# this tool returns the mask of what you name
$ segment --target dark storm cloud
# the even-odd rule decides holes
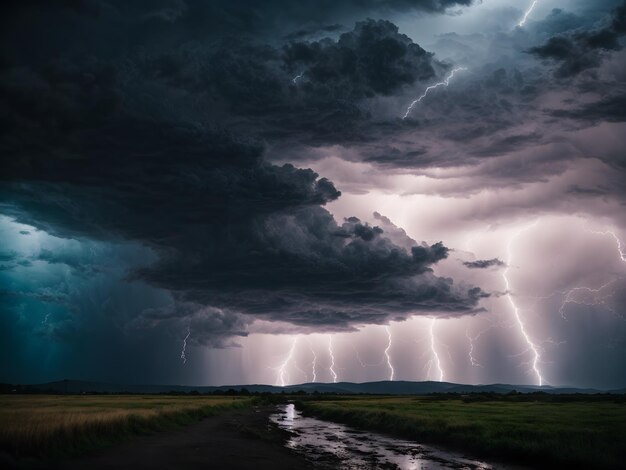
[[[581,129],[604,122],[621,122],[620,108],[619,57],[610,50],[594,49],[589,59],[600,64],[596,59],[606,57],[608,70],[602,70],[602,76],[587,74],[579,81],[554,81],[551,60],[542,65],[527,53],[530,44],[545,41],[549,35],[560,34],[566,37],[583,37],[594,47],[610,47],[601,31],[605,29],[618,30],[609,6],[591,16],[571,14],[560,10],[554,11],[544,20],[534,21],[527,29],[467,36],[452,33],[442,36],[432,48],[438,51],[432,62],[437,78],[406,86],[393,93],[394,100],[379,96],[358,106],[365,111],[350,121],[343,119],[341,127],[333,127],[334,134],[318,133],[312,136],[294,126],[291,130],[296,137],[290,144],[305,143],[322,146],[336,144],[345,146],[345,152],[333,146],[328,152],[356,162],[367,162],[383,168],[421,172],[434,168],[464,168],[463,173],[477,177],[474,188],[497,187],[541,181],[562,174],[571,160],[587,156],[570,139],[573,128]],[[456,65],[465,65],[470,69],[456,76],[449,87],[435,90],[415,108],[406,120],[401,119],[407,104],[421,93],[427,85],[446,76],[437,57],[447,57]],[[614,166],[615,156],[597,155],[605,162]],[[456,186],[456,194],[462,194],[469,188]],[[554,118],[571,117],[580,122],[570,122]],[[276,135],[277,139],[289,139],[287,135]],[[529,158],[534,164],[524,164]]]
[[[309,133],[319,142],[350,139],[354,124],[363,120],[366,113],[357,106],[360,100],[389,95],[417,81],[432,77],[437,65],[430,54],[407,38],[391,22],[365,20],[337,39],[313,42],[293,41],[279,47],[252,40],[217,35],[202,41],[191,23],[202,19],[191,15],[199,8],[230,10],[230,5],[171,2],[143,4],[79,3],[73,8],[54,8],[47,4],[24,4],[13,13],[32,27],[48,13],[57,21],[45,33],[54,52],[46,56],[25,49],[6,48],[24,38],[14,27],[4,31],[5,64],[0,71],[2,180],[2,212],[53,235],[74,238],[137,242],[151,248],[158,256],[156,263],[134,270],[129,279],[142,280],[171,292],[178,305],[192,305],[181,312],[219,310],[225,319],[218,330],[244,331],[239,315],[347,330],[358,324],[379,323],[424,311],[458,315],[474,311],[483,291],[435,276],[430,267],[448,255],[444,245],[396,244],[380,229],[351,218],[338,225],[323,205],[341,196],[333,183],[310,170],[267,162],[257,136],[277,138],[282,132],[301,138]],[[77,268],[82,262],[97,272],[83,252],[40,252],[38,260]],[[435,13],[450,5],[470,2],[376,2],[376,8],[418,8]],[[106,28],[120,27],[112,44],[100,55],[100,30],[114,34]],[[282,2],[269,3],[263,15],[289,15]],[[302,83],[292,84],[293,71],[303,71]],[[237,11],[253,15],[257,10],[237,5]],[[88,35],[77,50],[76,34]],[[334,7],[351,9],[355,4],[338,2]],[[131,34],[125,27],[142,22]],[[186,34],[167,29],[177,24]]]
[[[463,265],[469,268],[474,269],[483,269],[493,267],[499,267],[507,265],[502,261],[497,258],[492,258],[494,259],[469,261],[463,262]]]
[[[18,253],[17,253],[13,251],[9,252],[0,252],[0,262],[12,262],[18,258]]]
[[[599,66],[602,60],[601,56],[595,49],[608,49],[603,47],[592,47],[589,42],[589,38],[585,35],[578,35],[577,37],[571,38],[561,36],[550,38],[544,45],[531,48],[529,52],[543,59],[552,59],[560,63],[554,75],[559,78],[569,77],[577,74],[585,70]],[[614,42],[610,42],[611,49],[616,49],[618,45]]]
[[[564,78],[574,76],[585,70],[597,67],[601,64],[606,52],[620,50],[622,47],[619,41],[620,37],[626,34],[626,2],[614,10],[609,24],[605,27],[597,30],[581,31],[568,35],[553,36],[543,45],[531,48],[529,52],[543,59],[550,59],[560,64],[555,72],[555,77]]]
[[[568,193],[583,196],[596,197],[609,195],[610,191],[607,188],[597,187],[590,188],[586,187],[582,187],[578,185],[572,185],[567,191]]]
[[[306,92],[316,95],[329,94],[337,96],[342,95],[347,99],[358,99],[380,95],[389,95],[404,85],[432,78],[435,74],[431,63],[432,55],[413,42],[406,36],[398,32],[398,27],[387,21],[369,21],[356,23],[353,32],[342,34],[337,42],[327,40],[309,43],[305,42],[294,42],[285,47],[285,62],[294,71],[301,71]]]
[[[435,101],[420,104],[420,112],[401,122],[402,108],[392,117],[384,105],[373,110],[375,100],[403,96],[409,101],[427,85],[445,76],[449,67],[409,39],[388,21],[363,21],[335,39],[304,41],[296,34],[285,40],[271,20],[264,23],[274,37],[245,35],[266,18],[307,17],[308,5],[299,11],[288,2],[270,2],[262,13],[244,4],[167,2],[129,5],[113,3],[111,8],[85,18],[87,7],[81,4],[79,22],[76,9],[65,9],[67,18],[55,9],[55,15],[81,27],[63,36],[58,31],[46,45],[54,44],[85,27],[80,21],[93,21],[108,34],[117,31],[113,43],[121,46],[113,57],[110,44],[102,55],[89,34],[81,47],[97,54],[71,53],[46,55],[46,63],[14,48],[4,54],[7,58],[0,93],[11,109],[0,116],[15,142],[24,128],[38,136],[29,145],[46,141],[46,134],[107,119],[119,108],[155,115],[155,119],[183,119],[188,123],[220,123],[238,134],[266,139],[275,148],[286,149],[335,144],[359,146],[360,159],[385,167],[416,168],[473,164],[527,147],[545,143],[545,135],[514,128],[528,119],[546,119],[532,102],[551,88],[548,77],[509,62],[499,67],[495,61],[476,67],[469,52],[466,65],[473,65],[467,76],[459,77],[458,88],[439,92]],[[600,45],[603,36],[582,30],[585,18],[555,9],[545,20],[535,22],[530,30],[539,35],[559,33],[568,38],[583,34],[591,44]],[[339,2],[323,12],[333,20],[343,12],[354,12],[359,3],[361,17],[373,8],[396,10],[415,8],[438,13],[453,2],[407,2]],[[202,34],[198,25],[221,17],[230,18],[232,12],[248,12],[250,23],[224,20],[224,25],[239,24],[237,39],[220,27]],[[528,38],[514,33],[481,40],[493,42],[484,46],[500,53],[495,47],[521,52],[527,49]],[[459,151],[437,151],[439,141],[458,144],[471,143]],[[328,29],[328,23],[289,30],[307,33]],[[279,161],[297,161],[298,151],[288,155],[270,154]],[[614,19],[605,29],[618,32],[620,22]],[[148,26],[149,21],[165,21],[168,25]],[[596,55],[583,56],[578,61],[596,60]],[[211,11],[211,19],[203,19],[206,11]],[[302,75],[294,85],[292,78]],[[24,60],[35,63],[25,67]],[[406,132],[415,136],[407,140]]]
[[[517,134],[495,139],[487,145],[475,152],[476,155],[483,156],[497,156],[507,154],[527,145],[541,142],[542,136],[538,133],[533,133],[531,134]]]
[[[332,184],[309,170],[299,170],[290,165],[276,166],[262,161],[260,148],[232,141],[227,136],[162,124],[146,133],[138,131],[138,123],[127,122],[122,130],[105,127],[106,140],[96,139],[92,128],[88,133],[92,141],[82,140],[78,160],[61,158],[47,164],[36,159],[11,167],[14,180],[3,185],[4,211],[21,221],[63,236],[135,240],[151,246],[160,256],[155,264],[135,272],[134,277],[171,291],[179,300],[301,325],[322,325],[349,328],[356,324],[385,322],[390,315],[411,314],[421,311],[445,311],[452,315],[470,312],[481,297],[480,289],[456,287],[450,279],[433,276],[430,266],[448,255],[443,244],[413,246],[408,250],[391,242],[380,228],[369,226],[352,217],[339,226],[321,205],[340,196]]]
[[[106,267],[96,262],[93,255],[86,250],[64,250],[58,248],[54,250],[42,248],[37,255],[33,257],[33,260],[40,261],[50,264],[55,264],[64,265],[78,272],[83,275],[92,275],[105,269]]]
[[[20,257],[18,253],[14,251],[0,251],[0,271],[9,270],[13,269],[18,266],[20,261],[21,261]]]
[[[336,40],[294,41],[279,47],[241,38],[217,37],[204,41],[182,41],[159,48],[143,47],[120,49],[118,57],[96,54],[50,54],[45,62],[23,52],[8,49],[5,55],[10,58],[0,73],[0,95],[4,103],[0,109],[0,122],[6,130],[6,144],[20,146],[28,139],[31,150],[38,145],[47,151],[45,142],[61,131],[73,132],[76,127],[99,126],[107,120],[115,119],[121,108],[126,114],[151,113],[156,121],[167,117],[200,123],[215,122],[232,127],[239,133],[260,136],[272,141],[281,140],[318,144],[370,140],[371,114],[362,104],[366,99],[394,94],[417,82],[430,80],[448,68],[433,59],[433,55],[414,43],[390,22],[367,20],[359,23]],[[293,78],[302,75],[294,85]]]
[[[586,104],[576,108],[568,110],[555,110],[551,113],[557,117],[563,117],[592,122],[622,122],[626,121],[626,92],[610,95],[598,101]]]
[[[621,123],[626,122],[626,90],[622,89],[624,87],[615,86],[613,92],[597,101],[585,104],[569,109],[558,109],[550,111],[551,115],[561,119],[567,119],[573,122],[584,126],[597,125],[600,123]],[[626,169],[626,155],[621,148],[617,148],[613,153],[599,153],[595,155],[612,168],[622,170]],[[619,182],[616,186],[611,188],[610,195],[613,198],[624,197],[624,185]],[[624,176],[620,174],[620,177],[623,181]]]
[[[278,140],[319,145],[335,142],[366,141],[372,139],[368,134],[373,117],[364,104],[368,99],[396,94],[407,86],[434,78],[436,72],[446,71],[447,66],[434,60],[433,55],[399,32],[397,26],[387,21],[366,20],[357,23],[351,31],[341,34],[337,40],[325,39],[317,41],[292,41],[280,48],[231,41],[220,44],[219,52],[207,56],[205,63],[212,64],[207,74],[195,70],[182,74],[200,80],[193,90],[211,90],[223,112],[224,118],[232,121],[237,119],[237,124],[272,141]]]
[[[245,241],[248,246],[243,253],[240,247],[242,240],[222,241],[221,248],[226,252],[216,256],[199,253],[191,267],[180,254],[164,258],[154,266],[141,271],[140,275],[152,283],[169,289],[194,302],[215,305],[235,311],[250,313],[267,319],[287,321],[295,324],[329,326],[347,328],[355,324],[384,322],[391,313],[406,314],[432,309],[461,313],[476,301],[479,293],[456,289],[451,280],[433,276],[429,266],[446,257],[448,251],[442,244],[414,246],[408,251],[391,242],[380,228],[367,226],[353,217],[339,226],[328,212],[320,208],[309,208],[273,214],[250,229],[256,236]]]
[[[60,304],[67,308],[71,308],[69,301],[69,297],[67,293],[58,291],[53,289],[46,288],[44,289],[40,289],[36,291],[21,291],[0,289],[0,299],[21,298],[19,297],[26,298],[35,299],[42,302]]]
[[[5,109],[10,132],[1,141],[6,164],[2,186],[3,212],[23,222],[59,236],[138,241],[153,248],[159,256],[158,263],[135,272],[134,277],[171,291],[178,301],[224,309],[227,315],[245,314],[302,325],[318,325],[342,329],[369,322],[377,323],[422,311],[443,311],[452,316],[473,311],[482,294],[480,290],[454,285],[451,279],[434,277],[430,266],[448,255],[443,244],[413,246],[407,249],[392,244],[381,229],[350,219],[340,226],[321,205],[340,197],[333,184],[310,170],[264,162],[262,147],[205,125],[156,118],[153,109],[133,105],[138,98],[124,94],[117,77],[106,67],[79,68],[72,64],[62,64],[39,73],[24,74],[33,80],[11,80],[3,85],[11,89]],[[75,265],[77,259],[40,254],[41,260]]]
[[[415,165],[418,160],[424,165],[428,165],[428,150],[425,148],[404,152],[394,147],[389,147],[381,149],[375,153],[364,157],[363,161],[374,163],[381,167],[389,166],[392,167],[400,168],[404,167],[409,168]],[[431,159],[430,162],[433,163],[435,159]]]
[[[158,328],[171,329],[180,328],[181,320],[187,327],[188,332],[194,331],[187,341],[191,344],[198,344],[221,348],[222,347],[237,346],[231,339],[236,336],[243,337],[248,335],[247,328],[252,319],[243,315],[239,315],[213,308],[189,302],[175,302],[163,307],[146,309],[128,324],[128,330],[141,330]]]
[[[343,145],[347,150],[339,156],[356,161],[364,161],[386,169],[427,170],[433,168],[475,167],[478,173],[486,177],[480,182],[485,187],[540,181],[563,172],[566,162],[581,156],[580,152],[569,144],[567,133],[575,126],[579,128],[605,121],[596,110],[609,106],[617,92],[610,98],[597,98],[617,86],[613,77],[586,76],[586,81],[566,86],[553,80],[551,62],[542,67],[527,53],[530,44],[547,40],[549,35],[560,34],[566,37],[584,37],[592,47],[611,47],[602,30],[618,31],[607,5],[604,10],[589,16],[555,10],[544,19],[531,22],[526,29],[467,36],[450,33],[441,37],[433,48],[439,51],[432,61],[435,77],[403,87],[393,92],[394,99],[385,101],[382,95],[359,104],[354,113],[335,121],[323,115],[318,128],[314,117],[303,127],[298,119],[305,123],[306,109],[285,127],[289,132],[272,134],[272,138],[289,140],[289,144]],[[437,57],[447,57],[456,65],[466,65],[470,70],[459,74],[448,88],[435,90],[415,108],[406,120],[401,119],[407,104],[421,93],[426,86],[447,76]],[[593,54],[576,58],[582,63],[587,60],[600,65],[599,57],[612,58],[609,50],[593,49]],[[537,164],[527,165],[513,160],[533,148],[541,148],[541,157],[529,156]],[[588,105],[590,109],[588,122],[573,124],[555,118],[570,114],[584,120]],[[617,122],[620,118],[619,103],[608,112],[606,121]],[[582,93],[589,93],[585,98],[586,105],[578,113],[575,98]],[[551,100],[563,91],[568,96],[560,103]],[[328,132],[322,132],[324,123],[340,122],[338,126],[328,124]],[[305,93],[304,82],[300,82],[298,93]],[[616,69],[616,58],[611,66]]]
[[[491,168],[495,170],[497,160],[520,150],[545,143],[547,139],[544,132],[527,127],[529,117],[534,120],[545,120],[542,110],[538,109],[533,101],[545,91],[544,77],[529,74],[515,66],[498,67],[490,63],[458,74],[448,88],[435,90],[415,108],[410,116],[402,121],[401,117],[406,108],[400,108],[395,118],[389,121],[374,120],[364,127],[369,136],[377,137],[361,145],[358,158],[384,167],[413,169],[446,168],[469,165],[478,167],[481,163],[490,162]],[[529,166],[521,171],[516,171],[516,177],[535,179],[538,173],[533,167]],[[493,183],[497,183],[502,174],[492,171]],[[421,91],[406,98],[406,103],[418,96]],[[437,76],[439,81],[445,73]],[[541,177],[546,174],[541,170]]]
[[[42,58],[26,49],[6,50],[7,65],[0,75],[0,95],[6,108],[0,108],[0,122],[7,131],[4,145],[21,149],[27,144],[29,153],[48,152],[47,142],[63,131],[69,134],[64,151],[80,154],[80,128],[92,126],[97,128],[118,119],[120,110],[124,110],[123,119],[130,120],[137,114],[150,115],[154,121],[183,119],[186,124],[212,125],[217,122],[240,135],[257,136],[287,148],[291,145],[370,144],[378,139],[406,131],[408,127],[374,116],[368,104],[370,100],[405,93],[409,87],[423,87],[437,78],[444,76],[449,67],[399,32],[397,27],[388,21],[363,21],[336,39],[309,41],[293,40],[283,45],[217,33],[209,37],[140,29],[124,34],[124,27],[112,42],[120,46],[117,57],[111,55],[111,46],[102,54],[98,49],[104,45],[91,43],[92,35],[82,30],[83,26],[70,8],[69,20],[54,9],[55,14],[78,26],[63,35],[45,30],[52,38],[45,45],[54,44],[75,33],[88,34],[83,46],[89,53],[72,51],[75,40],[59,55],[60,48]],[[441,138],[460,141],[488,136],[511,125],[514,108],[510,98],[523,94],[524,82],[519,72],[501,70],[493,72],[478,89],[466,94],[457,102],[468,111],[456,118],[467,125],[439,133]],[[390,148],[377,151],[373,147],[362,153],[364,160],[387,166],[419,167],[447,163],[439,157],[430,155],[426,146],[409,150]],[[94,30],[138,17],[137,7],[117,6],[86,21],[95,21]],[[388,7],[416,5],[435,12],[451,2],[389,2]],[[456,105],[449,101],[442,109],[441,119],[454,117]],[[437,128],[440,119],[430,122],[412,121],[418,128]],[[179,23],[195,6],[186,5],[179,16],[167,14]],[[471,116],[481,115],[481,127],[477,128]],[[280,160],[298,160],[296,152]],[[494,102],[494,91],[506,95]],[[188,33],[194,29],[187,25],[181,29]],[[302,75],[294,85],[292,78]],[[152,43],[145,39],[154,36]]]
[[[283,39],[293,41],[297,40],[301,40],[315,36],[316,36],[322,33],[331,33],[338,32],[346,28],[339,24],[334,24],[332,25],[323,26],[315,28],[307,28],[298,30],[288,34]]]
[[[580,27],[585,24],[585,18],[558,8],[555,8],[541,21],[535,23],[530,26],[535,32],[552,34],[563,33]]]
[[[327,27],[329,23],[346,22],[350,24],[371,14],[416,11],[428,13],[442,13],[448,8],[472,4],[471,0],[322,0],[314,2],[297,2],[290,0],[270,0],[261,3],[253,0],[230,1],[226,0],[137,0],[129,2],[122,0],[79,0],[66,2],[45,2],[41,1],[7,2],[3,4],[4,13],[2,22],[4,37],[21,40],[23,52],[36,60],[44,60],[48,55],[57,53],[64,46],[70,55],[87,50],[105,56],[117,53],[116,48],[127,49],[138,45],[149,49],[225,35],[243,36],[264,35],[271,39],[284,34]],[[35,39],[30,31],[38,31],[45,41]],[[17,51],[6,51],[9,58]],[[82,41],[70,41],[74,37],[80,37]]]

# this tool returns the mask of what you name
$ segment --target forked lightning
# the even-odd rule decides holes
[[[402,119],[406,119],[415,105],[428,95],[429,92],[441,86],[448,87],[450,80],[454,77],[455,73],[468,69],[464,67],[458,67],[453,69],[447,77],[442,81],[430,86],[425,89],[424,93],[412,102],[408,107]]]

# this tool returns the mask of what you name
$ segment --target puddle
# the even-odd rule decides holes
[[[277,412],[270,416],[270,420],[283,429],[290,432],[292,437],[287,442],[288,447],[304,455],[311,462],[331,468],[346,470],[359,469],[391,469],[414,470],[455,469],[480,470],[502,469],[511,467],[496,466],[480,461],[466,458],[461,454],[440,450],[433,447],[368,431],[357,430],[345,425],[302,415],[293,404],[279,405]]]

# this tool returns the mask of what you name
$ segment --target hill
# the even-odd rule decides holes
[[[358,383],[347,382],[329,383],[306,383],[282,387],[278,386],[259,384],[212,386],[155,385],[121,384],[73,380],[63,380],[49,383],[22,385],[0,384],[0,393],[68,393],[72,394],[85,393],[144,393],[148,394],[171,393],[218,393],[233,390],[238,392],[244,389],[252,393],[295,393],[299,392],[312,393],[361,394],[409,395],[423,395],[435,393],[508,393],[514,390],[522,393],[543,392],[553,394],[575,394],[610,393],[623,394],[626,389],[612,390],[601,390],[584,388],[501,384],[474,385],[429,381],[418,382],[410,381],[385,381]]]

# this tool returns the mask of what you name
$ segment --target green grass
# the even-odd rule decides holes
[[[25,395],[0,395],[0,449],[16,457],[61,457],[75,454],[121,441],[130,437],[188,424],[226,409],[242,408],[252,405],[252,399],[243,397],[202,397],[138,395],[91,396]]]
[[[556,402],[552,401],[511,401],[503,400],[474,402],[426,397],[345,398],[337,400],[307,401],[297,404],[306,412],[324,419],[334,420],[371,430],[377,430],[424,442],[445,444],[474,453],[479,456],[503,459],[513,462],[549,467],[562,466],[566,468],[622,468],[626,459],[626,404],[603,401]]]

